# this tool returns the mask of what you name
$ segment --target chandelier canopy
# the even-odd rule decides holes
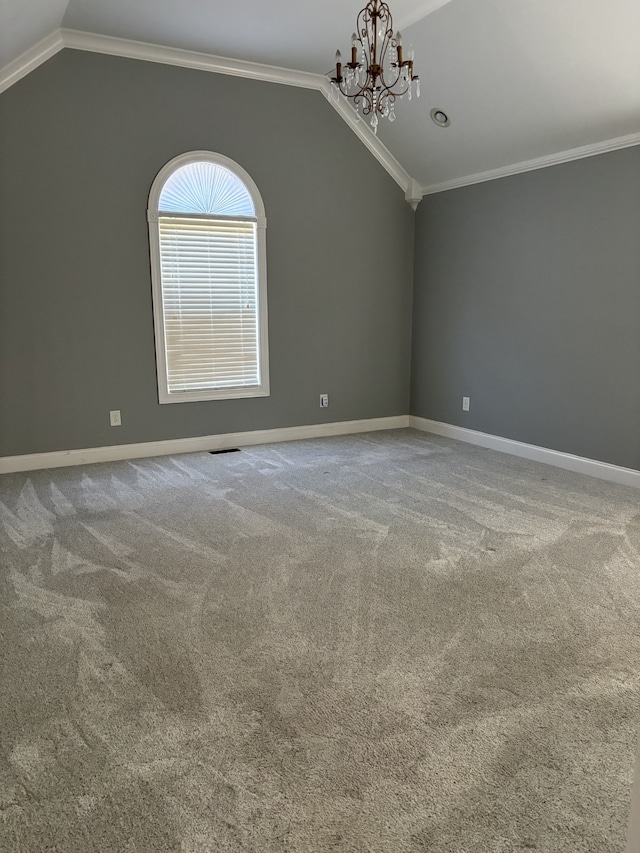
[[[351,61],[343,65],[341,51],[337,50],[335,76],[331,77],[335,96],[339,98],[339,93],[352,100],[365,116],[371,116],[370,123],[375,134],[381,117],[395,121],[395,100],[405,96],[411,101],[413,88],[416,96],[420,97],[420,81],[413,69],[413,49],[408,50],[406,59],[403,54],[402,36],[399,31],[394,34],[392,16],[387,3],[376,0],[370,0],[357,17],[357,31],[352,34],[351,45]]]

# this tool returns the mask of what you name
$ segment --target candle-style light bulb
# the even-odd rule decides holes
[[[351,39],[351,65],[354,66],[357,64],[357,34],[354,32]]]
[[[336,68],[336,76],[335,78],[337,85],[340,85],[342,81],[342,65],[341,60],[342,58],[340,50],[338,49],[335,54]]]

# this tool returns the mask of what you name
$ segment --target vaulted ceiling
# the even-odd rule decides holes
[[[416,69],[422,80],[422,99],[399,104],[396,124],[382,122],[378,138],[425,191],[479,180],[600,150],[640,143],[640,0],[421,0],[388,0],[396,27],[402,28],[405,43],[414,45]],[[2,0],[0,7],[0,70],[16,64],[37,42],[61,27],[321,74],[331,71],[336,46],[346,53],[356,17],[365,0],[306,0],[68,0]],[[432,107],[440,107],[450,116],[451,126],[440,129],[428,116]]]

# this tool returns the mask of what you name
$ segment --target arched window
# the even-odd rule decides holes
[[[261,196],[253,180],[239,165],[224,156],[203,151],[182,154],[165,165],[152,184],[148,208],[159,399],[160,403],[262,396],[269,395],[266,284],[266,220]]]

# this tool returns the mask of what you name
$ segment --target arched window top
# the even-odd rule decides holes
[[[154,220],[158,214],[179,214],[256,219],[259,227],[265,228],[264,206],[258,189],[250,175],[238,164],[223,155],[207,151],[191,151],[174,158],[161,169],[153,183],[149,200],[149,218]]]
[[[255,206],[246,185],[235,173],[218,163],[200,161],[190,163],[179,168],[169,177],[162,189],[159,200],[159,211],[166,212],[203,214],[217,214],[227,216],[255,217]]]
[[[150,189],[148,213],[159,403],[171,403],[269,396],[266,279],[266,216],[261,194],[251,176],[238,164],[223,155],[205,151],[191,151],[174,158],[159,171]]]

